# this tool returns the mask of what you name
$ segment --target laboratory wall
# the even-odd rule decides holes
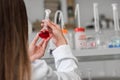
[[[93,18],[93,3],[96,2],[100,5],[98,7],[99,9],[99,14],[104,14],[106,17],[111,18],[113,17],[112,7],[111,4],[113,3],[117,3],[118,5],[118,13],[120,13],[120,0],[75,0],[76,3],[80,4],[80,12],[81,26],[85,26],[89,24],[89,22],[90,24]],[[24,0],[27,8],[28,17],[31,22],[35,22],[36,19],[41,20],[44,18],[44,0],[34,0],[36,1],[32,0]],[[67,13],[63,7],[64,13],[66,16],[67,14],[65,13]],[[66,5],[64,4],[62,4],[62,7]],[[65,16],[65,21],[67,21],[66,17]],[[65,2],[65,0],[61,0],[62,3],[62,1]],[[120,18],[120,15],[119,16]]]
[[[31,22],[35,22],[37,20],[42,20],[44,16],[44,0],[24,0],[26,5],[27,12],[29,21]]]
[[[80,13],[81,25],[84,26],[88,25],[90,22],[91,24],[91,22],[93,18],[93,3],[95,2],[99,3],[98,4],[99,15],[103,14],[108,18],[113,18],[112,5],[110,4],[115,3],[119,4],[118,5],[118,13],[120,14],[120,0],[75,0],[76,2],[76,3],[80,4]],[[120,17],[120,15],[118,16]]]

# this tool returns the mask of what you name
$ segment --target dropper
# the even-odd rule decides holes
[[[113,5],[112,3],[113,13],[114,23],[115,31],[120,31],[119,24],[118,14],[117,5],[115,2]]]
[[[75,16],[77,19],[77,20],[78,25],[76,26],[81,27],[80,20],[80,13],[79,4],[76,4],[75,12]]]
[[[95,32],[99,32],[100,31],[99,20],[98,8],[98,4],[97,3],[93,3],[94,12],[94,16],[95,28]]]

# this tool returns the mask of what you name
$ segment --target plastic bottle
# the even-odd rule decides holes
[[[62,29],[63,34],[69,44],[69,35],[67,34],[69,34],[67,29]]]
[[[85,49],[87,47],[86,36],[85,32],[85,28],[81,27],[77,28],[75,28],[75,37],[74,35],[75,39],[75,49]]]
[[[87,45],[86,41],[86,37],[85,28],[83,27],[81,27],[80,22],[80,15],[79,4],[76,4],[75,12],[75,16],[77,20],[78,26],[77,24],[78,27],[74,29],[75,32],[74,37],[75,41],[74,39],[75,43],[75,47],[76,51],[78,49],[85,49]]]

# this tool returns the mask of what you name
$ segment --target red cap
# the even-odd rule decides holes
[[[77,27],[76,29],[75,27],[75,32],[84,32],[85,30],[85,28],[81,27]]]

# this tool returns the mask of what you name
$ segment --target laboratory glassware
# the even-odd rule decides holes
[[[40,37],[44,39],[47,39],[50,35],[48,30],[47,25],[48,24],[44,23],[44,27],[42,29],[39,34],[39,38]],[[51,11],[50,9],[46,9],[45,12],[45,19],[46,21],[50,19],[49,18]]]

